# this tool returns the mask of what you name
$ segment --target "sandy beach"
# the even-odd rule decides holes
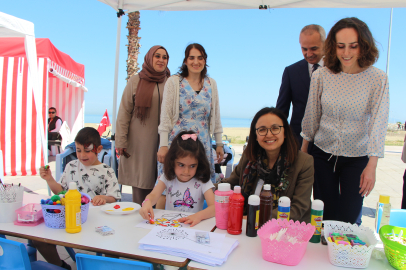
[[[236,144],[244,144],[247,136],[249,135],[249,128],[223,128],[223,135],[224,133],[223,139],[226,139],[226,135],[227,137],[227,141],[231,139],[231,143]],[[93,123],[85,123],[85,127],[92,127],[96,129],[97,129],[98,125],[99,124]],[[102,136],[110,136],[109,131],[110,133],[111,127],[111,126],[107,128],[107,129],[103,134]]]

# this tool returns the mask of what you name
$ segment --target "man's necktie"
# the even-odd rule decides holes
[[[313,65],[312,70],[312,75],[320,66],[320,65],[316,63],[316,64]]]

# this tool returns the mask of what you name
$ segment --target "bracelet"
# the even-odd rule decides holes
[[[142,206],[143,206],[146,201],[150,201],[149,200],[147,197],[142,203],[141,207]]]

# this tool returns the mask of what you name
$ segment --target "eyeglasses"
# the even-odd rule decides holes
[[[275,124],[276,125],[272,125],[271,128],[264,127],[260,127],[256,129],[258,135],[262,136],[266,136],[268,134],[268,130],[274,135],[278,135],[280,133],[281,129],[284,126],[280,126]]]
[[[50,111],[47,113],[51,114],[55,114],[57,112],[53,111]]]

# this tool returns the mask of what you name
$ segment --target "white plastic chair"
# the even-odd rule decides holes
[[[61,145],[51,145],[51,155],[54,156],[61,153],[65,148],[66,146],[72,142],[71,137],[70,139],[71,135],[70,129],[66,121],[64,121],[59,131],[59,135],[60,134],[62,138],[61,141]]]
[[[71,136],[71,134],[70,129],[66,121],[64,121],[59,131],[59,132],[61,135],[62,138],[61,147],[63,151],[67,145],[73,142],[74,141],[70,138]]]

